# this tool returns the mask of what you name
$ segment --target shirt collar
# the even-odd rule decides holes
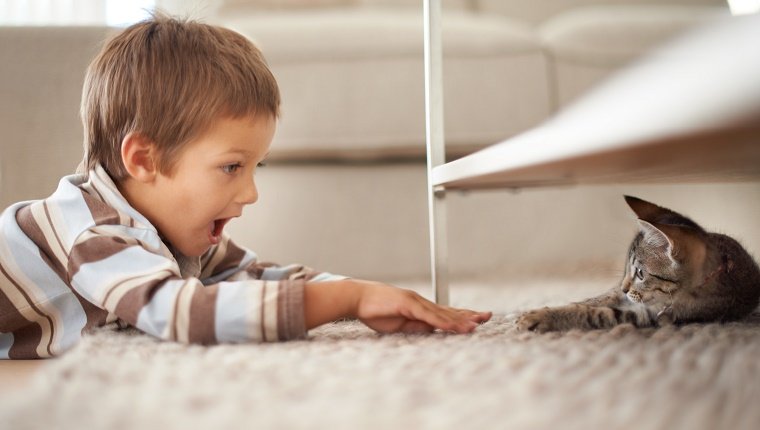
[[[136,227],[141,227],[148,228],[160,235],[157,229],[142,214],[129,204],[109,175],[101,165],[97,164],[94,169],[89,171],[89,181],[99,193],[105,203],[119,211],[126,214],[134,220]],[[180,272],[183,277],[200,277],[201,268],[200,257],[188,257],[183,254],[163,238],[160,239],[167,247],[180,268]]]
[[[93,186],[105,203],[120,212],[124,213],[135,221],[135,226],[151,229],[157,233],[157,229],[152,225],[148,219],[133,207],[130,204],[122,194],[110,176],[99,163],[93,169],[89,171],[89,183]]]

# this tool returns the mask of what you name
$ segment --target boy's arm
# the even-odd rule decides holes
[[[444,330],[458,332],[469,332],[480,322],[486,321],[491,315],[438,306],[409,291],[383,284],[349,279],[307,283],[304,279],[221,282],[204,286],[197,278],[182,279],[176,262],[149,247],[159,238],[138,238],[119,233],[119,226],[98,226],[81,235],[71,249],[68,267],[71,286],[87,300],[143,331],[159,338],[189,343],[213,344],[218,342],[273,341],[304,337],[307,329],[344,317],[355,317],[379,332]]]
[[[319,272],[303,265],[293,264],[282,266],[267,262],[259,262],[255,253],[234,243],[227,235],[223,235],[219,244],[209,250],[201,259],[201,273],[200,277],[205,284],[214,283],[222,281],[257,280],[289,280],[302,279],[307,282],[333,281],[345,279],[347,277],[324,272]]]
[[[382,283],[350,279],[340,281],[313,283],[306,284],[304,290],[305,322],[308,329],[344,317],[357,318],[371,328],[382,333],[405,332],[430,332],[436,329],[459,333],[471,332],[480,324],[490,319],[491,312],[479,312],[436,305],[413,291],[398,288]]]
[[[292,280],[301,279],[305,280],[303,304],[306,328],[310,329],[328,322],[347,317],[358,318],[373,329],[382,332],[413,331],[431,331],[435,328],[455,332],[469,332],[479,323],[490,319],[490,313],[480,313],[437,306],[413,292],[375,282],[363,281],[323,272],[318,272],[304,266],[297,265],[279,266],[269,263],[257,263],[255,254],[236,245],[225,235],[217,248],[210,251],[202,260],[202,277],[208,276],[216,280],[225,279],[229,280],[246,279]]]

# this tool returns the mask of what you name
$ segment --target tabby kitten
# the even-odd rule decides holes
[[[638,217],[639,230],[630,247],[623,277],[620,286],[600,296],[565,306],[532,310],[521,315],[516,322],[519,329],[542,332],[560,330],[609,328],[621,323],[630,323],[638,327],[660,326],[677,323],[724,321],[736,320],[745,317],[757,307],[760,294],[760,270],[757,264],[735,239],[722,234],[707,232],[690,219],[670,210],[634,197],[625,196],[625,200]]]

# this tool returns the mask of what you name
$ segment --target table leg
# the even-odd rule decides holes
[[[447,305],[449,301],[448,280],[447,232],[445,210],[445,190],[432,185],[432,169],[445,163],[443,92],[442,69],[441,12],[441,0],[423,0],[424,30],[425,99],[428,197],[430,237],[431,269],[434,299],[437,303]]]

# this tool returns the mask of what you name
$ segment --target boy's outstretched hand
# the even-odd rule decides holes
[[[470,333],[481,323],[488,321],[491,316],[491,312],[478,312],[441,306],[431,302],[413,291],[402,289],[385,284],[375,282],[352,280],[306,284],[304,294],[306,327],[309,329],[340,318],[357,318],[371,328],[381,333],[408,332],[420,333],[431,332],[436,329],[457,333]]]

